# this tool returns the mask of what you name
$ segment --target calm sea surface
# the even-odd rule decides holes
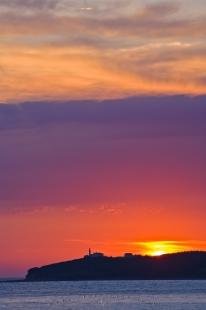
[[[18,310],[19,309],[29,310],[48,309],[55,310],[59,309],[63,310],[76,309],[87,309],[91,310],[96,309],[136,309],[145,310],[152,309],[165,310],[169,309],[174,310],[181,310],[185,309],[190,310],[206,310],[206,281],[115,281],[101,281],[89,282],[84,281],[82,282],[69,282],[11,283],[0,283],[0,309]]]

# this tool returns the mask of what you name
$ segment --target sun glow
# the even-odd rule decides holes
[[[156,251],[152,253],[152,256],[160,256],[166,254],[166,252],[162,251]]]
[[[150,242],[142,242],[136,243],[136,245],[144,255],[156,256],[160,256],[166,254],[180,252],[187,250],[185,246],[184,246],[180,243],[176,241],[154,241]]]

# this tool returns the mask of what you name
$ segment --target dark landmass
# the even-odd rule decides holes
[[[33,268],[29,270],[26,277],[26,281],[61,281],[84,280],[126,280],[161,279],[206,279],[206,252],[182,252],[184,253],[168,254],[157,257],[146,256],[127,254],[122,257],[107,257],[100,253],[96,253],[87,255],[83,258],[49,265],[38,268]]]

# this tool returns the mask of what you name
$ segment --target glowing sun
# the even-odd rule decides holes
[[[181,244],[176,241],[151,241],[147,242],[140,242],[135,244],[139,247],[140,247],[141,251],[144,255],[155,256],[160,256],[166,254],[184,251],[185,249],[185,247],[181,246]]]
[[[166,254],[166,252],[162,250],[157,251],[159,250],[152,252],[151,255],[154,256],[160,256]]]

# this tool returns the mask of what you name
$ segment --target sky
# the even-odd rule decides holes
[[[205,165],[206,151],[206,20],[205,1],[197,0],[167,1],[147,0],[92,0],[88,1],[70,0],[0,0],[0,246],[1,250],[0,265],[0,277],[24,276],[28,268],[83,256],[90,246],[93,251],[101,251],[108,255],[121,255],[125,252],[159,255],[164,253],[191,250],[206,250],[205,218],[206,214],[206,169]]]
[[[205,38],[206,34],[205,1],[201,0],[163,1],[149,0],[27,0],[0,0],[0,66],[1,70],[0,97],[0,102],[12,102],[30,100],[96,99],[116,98],[144,94],[205,94],[206,65],[205,56],[206,43]]]

